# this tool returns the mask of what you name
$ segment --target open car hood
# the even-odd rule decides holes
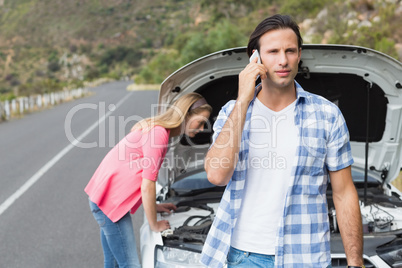
[[[362,47],[341,45],[304,45],[296,81],[300,83],[305,90],[325,97],[336,104],[341,109],[349,129],[353,157],[355,162],[353,167],[361,171],[365,171],[366,161],[366,142],[368,142],[367,166],[369,175],[385,182],[389,182],[395,179],[399,173],[402,166],[402,136],[401,132],[402,110],[402,63],[386,55],[374,50]],[[167,78],[161,85],[159,100],[159,104],[171,104],[179,97],[190,92],[197,92],[204,96],[213,109],[209,124],[204,132],[198,135],[193,139],[177,140],[173,142],[170,151],[170,157],[181,156],[182,160],[176,162],[165,170],[170,178],[174,177],[202,166],[203,157],[211,142],[212,125],[221,107],[228,101],[237,97],[238,74],[249,62],[245,47],[241,47],[220,51],[200,58],[182,67]]]

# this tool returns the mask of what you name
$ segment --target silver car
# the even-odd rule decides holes
[[[352,175],[359,195],[364,231],[364,259],[366,267],[402,267],[402,193],[389,183],[398,176],[402,166],[402,63],[386,55],[368,48],[340,45],[304,45],[296,79],[304,89],[323,96],[338,105],[344,116],[349,129],[352,151],[355,163],[352,168]],[[158,219],[168,219],[172,228],[160,233],[152,232],[146,220],[141,228],[141,251],[143,267],[202,267],[199,261],[202,248],[225,187],[216,187],[208,182],[203,165],[204,157],[211,143],[212,125],[221,107],[228,101],[237,97],[238,83],[238,74],[249,62],[245,46],[221,51],[200,58],[188,64],[175,72],[162,83],[159,98],[159,104],[170,104],[180,96],[192,92],[197,92],[203,95],[214,110],[204,131],[192,139],[185,136],[172,140],[165,160],[159,173],[157,198],[158,202],[172,202],[178,206],[178,210],[170,215],[164,214],[158,215]],[[327,191],[329,217],[331,228],[332,267],[345,267],[347,263],[338,227],[330,184]]]

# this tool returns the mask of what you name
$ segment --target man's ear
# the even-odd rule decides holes
[[[301,58],[302,50],[303,49],[299,48],[299,54],[298,59],[298,63],[300,63]]]

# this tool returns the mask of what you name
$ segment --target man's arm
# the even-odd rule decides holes
[[[363,240],[362,221],[357,192],[352,179],[351,172],[351,168],[350,166],[342,170],[329,172],[331,183],[337,219],[346,255],[348,263],[348,265],[357,266],[363,266]]]
[[[241,136],[247,112],[248,102],[244,102],[237,100],[229,117],[226,121],[213,145],[209,150],[205,158],[205,164],[204,164],[208,179],[211,183],[220,186],[228,185],[227,184],[232,176],[237,163],[240,146]]]
[[[258,75],[260,75],[262,80],[266,78],[266,72],[265,67],[261,64],[257,64],[257,57],[254,61],[247,65],[245,69],[239,74],[239,89],[238,97],[233,110],[222,128],[212,147],[209,150],[206,156],[204,166],[207,173],[208,180],[213,184],[221,186],[227,185],[232,176],[238,160],[238,155],[240,147],[241,137],[246,117],[248,107],[250,102],[254,98],[255,84]]]

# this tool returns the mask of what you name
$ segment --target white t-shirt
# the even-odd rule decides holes
[[[291,183],[291,173],[294,163],[296,151],[298,144],[298,130],[294,122],[295,102],[278,112],[272,111],[263,104],[256,98],[253,108],[250,125],[249,154],[247,176],[245,181],[244,196],[238,219],[232,235],[231,246],[244,251],[270,255],[275,255],[276,235],[280,220],[282,217],[285,199],[288,188]]]

